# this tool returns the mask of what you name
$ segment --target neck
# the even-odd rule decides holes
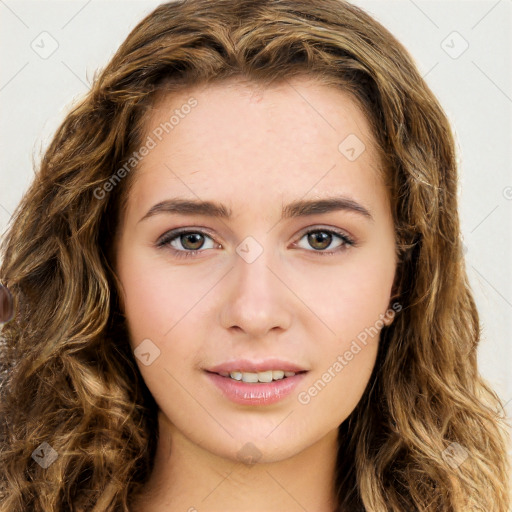
[[[218,456],[202,448],[185,437],[163,414],[159,412],[159,436],[153,469],[148,483],[132,508],[133,512],[172,512],[176,511],[201,512],[223,511],[270,512],[315,510],[315,512],[332,512],[337,510],[334,481],[337,450],[337,429],[301,452],[287,459],[268,463],[247,463]]]

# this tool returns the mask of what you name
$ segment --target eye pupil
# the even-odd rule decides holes
[[[308,241],[312,247],[319,250],[324,249],[329,246],[331,242],[332,236],[331,234],[324,232],[318,231],[313,233],[308,234]],[[320,244],[320,248],[316,246],[317,242],[321,243]]]
[[[195,250],[200,249],[204,242],[205,241],[201,238],[204,236],[199,233],[191,233],[189,234],[181,235],[182,245],[187,248],[193,250]],[[187,247],[186,243],[183,243],[184,240],[188,241],[192,241],[191,242],[193,246],[191,247],[189,246]],[[199,245],[195,246],[194,247],[194,243]],[[195,238],[195,243],[194,241]]]

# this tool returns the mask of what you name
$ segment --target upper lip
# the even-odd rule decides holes
[[[245,359],[243,359],[228,361],[206,369],[208,371],[215,373],[226,372],[228,373],[236,371],[247,372],[252,372],[256,373],[271,370],[276,370],[291,371],[296,373],[308,370],[296,364],[283,360],[274,358],[257,361]]]

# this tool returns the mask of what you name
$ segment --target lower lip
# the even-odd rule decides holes
[[[239,381],[210,372],[206,372],[208,377],[223,393],[228,398],[235,403],[245,405],[270,405],[278,402],[290,395],[305,375],[305,372],[289,377],[267,383],[248,383]]]

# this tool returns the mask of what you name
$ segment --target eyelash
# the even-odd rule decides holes
[[[157,248],[167,248],[178,258],[188,258],[196,256],[196,254],[205,250],[206,249],[190,250],[177,250],[171,247],[169,243],[183,235],[190,234],[200,234],[208,237],[213,240],[213,237],[206,232],[199,230],[192,230],[188,228],[185,229],[173,230],[163,235],[156,244]],[[348,249],[350,247],[355,247],[356,243],[353,239],[345,234],[335,230],[319,228],[311,229],[302,234],[299,240],[312,233],[321,232],[337,236],[342,240],[343,244],[334,251],[311,250],[306,252],[313,252],[321,256],[333,256]]]

